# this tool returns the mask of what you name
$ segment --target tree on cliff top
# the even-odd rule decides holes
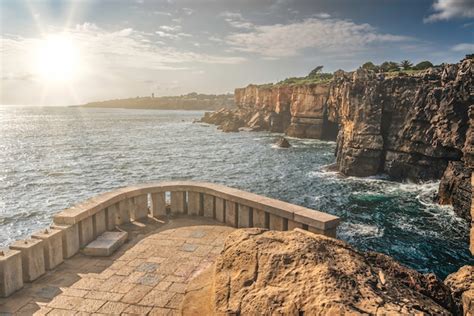
[[[434,66],[433,65],[430,61],[423,61],[419,63],[413,67],[413,69],[418,70],[422,70],[427,69]]]
[[[381,71],[384,72],[389,72],[398,71],[400,70],[400,66],[398,63],[391,61],[385,61],[387,62],[383,62],[380,66]]]
[[[413,66],[413,62],[412,64],[409,60],[403,60],[402,62],[401,60],[400,66],[405,70],[409,70]]]
[[[380,68],[373,63],[374,62],[369,61],[365,63],[361,66],[361,68],[366,70],[373,71],[377,72],[379,69]]]
[[[320,66],[315,67],[308,75],[307,77],[315,77],[321,73],[324,66],[320,65]]]

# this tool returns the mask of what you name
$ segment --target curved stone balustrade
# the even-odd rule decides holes
[[[335,238],[339,218],[329,214],[217,184],[186,181],[176,181],[127,187],[99,195],[58,213],[53,218],[54,224],[49,228],[33,234],[31,239],[14,242],[7,251],[0,252],[0,296],[6,297],[23,286],[23,282],[30,282],[61,263],[65,258],[69,258],[104,232],[131,221],[143,219],[149,216],[160,218],[185,215],[209,217],[233,227],[258,227],[279,230],[288,230],[300,228]]]

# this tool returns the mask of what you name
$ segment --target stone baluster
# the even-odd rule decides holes
[[[159,193],[155,193],[151,194],[152,206],[152,216],[158,218],[164,217],[167,215],[166,212],[166,196],[165,192],[157,192]]]

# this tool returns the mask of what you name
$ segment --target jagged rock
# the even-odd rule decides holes
[[[221,126],[223,132],[239,132],[239,128],[243,126],[242,122],[238,120],[231,120],[233,121],[228,121],[224,122]]]
[[[442,306],[446,300],[438,295],[447,295],[446,301],[450,303],[450,291],[438,280],[403,267],[386,256],[360,253],[342,241],[298,230],[279,232],[255,229],[237,230],[228,236],[223,251],[217,259],[215,266],[191,282],[186,292],[182,307],[183,315],[214,314],[253,315],[257,314],[314,315],[369,314],[416,314],[449,315],[448,306]]]
[[[286,138],[282,137],[278,138],[278,139],[276,143],[277,146],[283,148],[287,148],[291,147],[291,145]]]
[[[448,165],[441,179],[438,195],[440,204],[449,204],[453,205],[454,211],[461,217],[471,222],[471,198],[472,200],[471,191],[472,191],[471,184],[471,169],[466,167],[461,161],[451,161]]]
[[[294,85],[252,85],[235,90],[236,111],[220,110],[205,119],[222,125],[224,121],[240,121],[256,130],[261,129],[284,133],[294,137],[336,140],[336,160],[338,171],[346,175],[359,176],[370,176],[380,173],[386,173],[394,180],[400,181],[409,180],[417,182],[443,178],[440,189],[442,200],[452,203],[456,212],[468,220],[470,211],[470,185],[465,180],[474,167],[474,93],[474,60],[467,58],[456,64],[445,64],[439,67],[433,67],[418,74],[386,76],[362,69],[352,72],[337,71],[330,83]],[[447,168],[450,160],[463,165],[455,170],[463,170],[460,177],[448,177],[452,167]]]
[[[463,149],[470,146],[465,144],[468,125],[468,109],[474,103],[469,91],[473,84],[473,64],[471,60],[466,60],[458,65],[446,65],[442,68],[433,68],[418,76],[399,76],[378,80],[369,73],[359,70],[351,77],[343,77],[333,82],[329,92],[328,107],[337,109],[341,127],[339,132],[337,158],[339,169],[342,173],[349,175],[368,176],[382,171],[390,175],[393,179],[400,180],[408,179],[418,181],[422,180],[439,179],[446,168],[449,160],[462,160]]]
[[[463,266],[456,272],[451,274],[445,279],[444,283],[450,288],[455,305],[455,313],[459,315],[464,315],[469,309],[470,307],[469,300],[466,298],[471,294],[467,292],[465,302],[469,303],[463,306],[463,293],[469,290],[474,290],[474,266]],[[473,298],[473,304],[474,302],[474,296]]]

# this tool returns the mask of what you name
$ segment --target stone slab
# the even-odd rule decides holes
[[[43,240],[44,257],[45,267],[48,271],[53,269],[64,261],[63,254],[63,247],[62,230],[54,229],[47,229],[34,233],[31,238]]]
[[[128,237],[128,232],[106,232],[101,235],[95,240],[88,244],[82,251],[85,255],[92,256],[109,256],[114,253],[117,249],[125,243]]]
[[[10,249],[17,250],[21,252],[21,256],[23,277],[23,282],[31,282],[35,280],[45,273],[45,265],[43,245],[43,240],[37,239],[27,239],[25,240],[20,240],[15,242],[10,245]]]
[[[8,249],[0,249],[0,297],[7,297],[16,291],[23,287],[23,281],[21,252],[16,250]]]

